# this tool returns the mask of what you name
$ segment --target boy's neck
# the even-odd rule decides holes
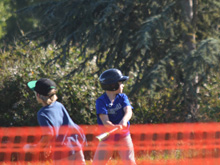
[[[113,91],[106,91],[106,93],[110,101],[113,102],[116,96],[116,93]]]

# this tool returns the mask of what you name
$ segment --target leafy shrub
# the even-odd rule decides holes
[[[41,48],[37,49],[33,49],[34,45],[32,42],[29,46],[23,47],[17,45],[16,49],[10,53],[6,52],[2,58],[0,87],[0,96],[2,104],[0,108],[1,115],[0,120],[0,126],[20,126],[24,125],[33,126],[38,125],[37,123],[36,114],[41,106],[36,101],[36,99],[32,91],[25,85],[31,80],[36,80],[40,78],[45,77],[52,79],[57,83],[58,89],[58,101],[62,102],[69,112],[74,121],[79,124],[96,124],[95,107],[95,100],[97,96],[101,91],[97,91],[98,86],[97,75],[93,75],[94,70],[93,63],[91,62],[87,64],[89,69],[85,69],[86,75],[78,73],[70,78],[64,79],[65,75],[69,74],[73,68],[79,65],[80,60],[76,59],[77,51],[73,51],[65,66],[61,60],[53,64],[53,60],[61,53],[59,51],[55,52],[56,47],[50,47],[46,50]]]
[[[63,61],[58,59],[57,57],[63,54],[54,46],[49,46],[46,50],[42,48],[32,49],[36,46],[33,42],[28,45],[16,46],[15,48],[11,48],[9,52],[4,52],[0,58],[0,98],[1,102],[0,111],[0,126],[33,126],[38,125],[36,117],[37,112],[41,106],[36,101],[36,99],[32,91],[25,85],[31,80],[36,80],[40,78],[45,77],[52,79],[58,84],[58,101],[62,102],[68,111],[73,120],[78,124],[96,124],[95,100],[104,92],[99,86],[98,77],[99,69],[96,65],[93,60],[85,62],[83,67],[82,65],[83,61],[82,57],[78,57],[79,51],[75,48],[71,48],[69,56],[64,57],[67,58]],[[131,121],[132,124],[153,123],[187,122],[187,113],[183,97],[181,96],[182,90],[182,86],[175,86],[175,79],[171,77],[171,85],[166,87],[157,92],[152,94],[150,89],[142,88],[141,89],[138,95],[130,96],[129,98],[132,103],[134,115]],[[219,89],[219,76],[216,72],[212,72],[212,74],[199,89],[198,98],[199,111],[197,114],[197,120],[201,122],[208,121],[219,121],[220,118],[218,93]],[[132,85],[134,84],[132,76],[137,73],[130,72],[130,77],[131,77],[125,85],[124,92],[128,94],[131,90]],[[77,71],[79,67],[84,69]],[[76,69],[74,75],[72,71]]]

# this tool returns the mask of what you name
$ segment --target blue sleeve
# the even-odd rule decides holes
[[[52,125],[49,121],[45,116],[41,114],[37,114],[37,117],[39,125],[42,127],[43,134],[48,135],[52,135],[53,137],[54,133],[54,130]]]
[[[103,114],[108,115],[108,113],[105,102],[103,100],[99,99],[97,99],[96,102],[96,114]]]
[[[126,94],[124,94],[123,97],[123,104],[122,102],[123,106],[122,104],[123,108],[127,106],[131,106],[132,110],[134,108],[132,107],[128,98]]]

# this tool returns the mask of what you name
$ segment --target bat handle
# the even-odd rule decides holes
[[[109,135],[110,134],[118,130],[120,128],[116,127],[118,128],[114,128],[113,130],[109,131]]]

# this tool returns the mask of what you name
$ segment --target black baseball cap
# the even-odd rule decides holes
[[[35,91],[41,95],[45,96],[49,96],[48,95],[51,90],[52,89],[56,89],[56,85],[55,82],[47,78],[41,78],[41,79],[28,82],[28,84],[27,84],[30,89]]]

